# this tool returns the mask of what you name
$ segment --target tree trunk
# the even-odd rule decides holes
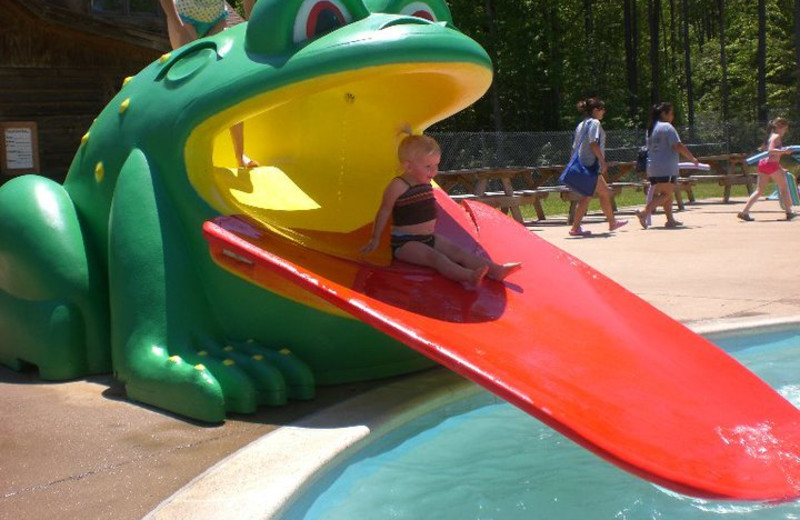
[[[492,0],[484,0],[485,13],[489,43],[489,47],[488,51],[495,68],[498,66],[496,26],[493,4]],[[501,107],[498,83],[499,74],[495,73],[494,80],[490,89],[490,93],[492,105],[492,109],[495,131],[501,132],[503,128]]]
[[[729,119],[729,109],[728,76],[726,54],[726,26],[724,12],[725,14],[725,0],[718,0],[719,30],[720,52],[721,80],[721,89],[720,93],[721,99],[721,112],[723,123],[727,123]]]
[[[758,0],[758,32],[757,55],[757,113],[758,121],[765,122],[768,118],[767,100],[766,87],[766,11],[765,0]]]
[[[636,0],[624,0],[624,29],[625,51],[626,75],[628,95],[628,111],[630,119],[635,122],[640,122],[638,100],[638,43],[636,27]]]
[[[650,35],[650,50],[651,74],[651,104],[655,104],[661,101],[660,86],[661,81],[659,53],[659,40],[661,0],[648,0],[648,16]]]
[[[682,27],[684,51],[684,59],[687,108],[688,124],[690,128],[694,128],[695,120],[694,96],[691,61],[691,50],[689,34],[689,17],[688,0],[682,0]]]
[[[594,40],[592,8],[592,0],[584,0],[584,32],[585,36],[584,41],[584,56],[586,60],[586,73],[588,78],[597,78],[597,73],[593,56],[595,55],[593,42]]]
[[[562,101],[561,87],[563,83],[563,68],[562,43],[560,37],[563,26],[558,17],[558,5],[554,2],[547,2],[544,13],[548,36],[547,48],[548,52],[548,60],[550,64],[550,73],[548,77],[548,83],[550,99],[549,107],[546,108],[545,117],[547,128],[557,130],[561,128],[560,116]]]

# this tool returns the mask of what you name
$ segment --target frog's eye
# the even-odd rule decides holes
[[[296,44],[313,39],[350,23],[353,18],[346,6],[339,0],[304,0],[299,9],[295,21],[293,39]]]
[[[423,2],[412,2],[404,7],[399,14],[413,16],[435,22],[438,21],[435,14],[430,6]]]

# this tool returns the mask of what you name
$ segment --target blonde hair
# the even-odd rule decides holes
[[[401,142],[398,148],[398,160],[402,162],[416,159],[417,157],[441,154],[441,150],[439,145],[435,139],[425,135],[407,135]]]

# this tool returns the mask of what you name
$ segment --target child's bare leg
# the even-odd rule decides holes
[[[762,195],[766,188],[770,176],[759,174],[758,179],[757,185],[755,190],[750,196],[747,201],[745,206],[739,215],[748,215],[751,208],[758,200]]]
[[[497,280],[502,280],[521,267],[521,263],[516,262],[512,263],[498,264],[465,250],[446,238],[436,235],[436,249],[448,257],[452,261],[472,270],[484,267],[488,267],[488,277]]]
[[[447,278],[456,281],[461,282],[472,283],[475,279],[479,283],[486,273],[487,268],[484,264],[471,268],[462,266],[448,258],[445,254],[438,250],[420,242],[408,242],[395,251],[396,258],[405,262],[434,268],[441,274]],[[482,274],[479,273],[483,270]]]
[[[230,128],[230,132],[233,144],[234,152],[239,167],[244,168],[253,168],[259,166],[258,162],[251,159],[244,153],[244,134],[243,123],[240,122]]]

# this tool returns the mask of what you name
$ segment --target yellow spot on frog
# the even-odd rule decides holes
[[[119,113],[122,114],[127,110],[130,104],[130,98],[126,98],[120,105],[119,109]]]
[[[231,359],[226,359],[223,361],[223,365],[228,366],[232,366],[236,363]]]
[[[131,76],[127,76],[129,77],[124,78],[122,85],[122,87],[124,87],[134,78]]]
[[[196,354],[201,357],[206,357],[208,354],[208,352],[206,351],[200,351]]]
[[[283,355],[290,355],[291,353],[291,352],[288,348],[284,348],[280,350],[279,353]]]
[[[90,136],[90,132],[87,131],[82,137],[81,139],[81,143],[82,145],[88,142]]]
[[[194,366],[195,370],[200,371],[202,371],[206,369],[206,367],[202,364],[198,364]]]
[[[164,53],[159,59],[159,63],[164,63],[171,58],[171,53]]]
[[[104,177],[104,167],[102,162],[98,162],[95,166],[94,172],[94,176],[97,183],[102,182],[102,181]]]
[[[229,345],[225,347],[224,348],[223,350],[227,352],[230,352],[234,350],[234,347],[230,345]]]
[[[183,360],[182,359],[181,357],[177,355],[174,355],[170,357],[169,356],[168,360],[173,363],[179,363]]]
[[[260,354],[257,354],[252,356],[252,359],[256,361],[263,361],[264,357],[264,356]]]

